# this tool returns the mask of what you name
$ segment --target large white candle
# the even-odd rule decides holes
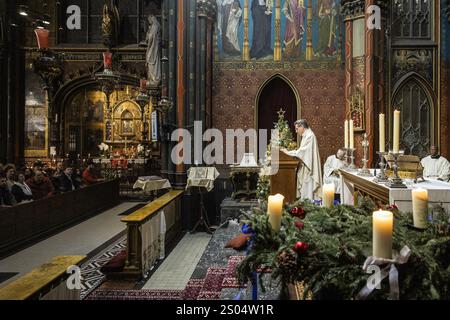
[[[323,206],[327,208],[331,208],[334,206],[335,190],[335,185],[333,184],[326,184],[324,185],[323,186]]]
[[[377,212],[374,212],[373,217],[373,256],[380,258],[392,259],[393,225],[393,213],[388,211],[383,211],[381,210]]]
[[[349,122],[350,121],[346,120],[344,125],[345,127],[345,148],[348,149],[349,147]]]
[[[275,231],[279,231],[281,227],[281,220],[283,209],[284,196],[280,195],[282,194],[278,194],[273,196],[269,196],[268,201],[268,208],[269,222]]]
[[[385,121],[386,117],[385,114],[380,114],[379,117],[379,152],[380,152],[384,153],[386,150],[385,148],[386,144],[386,140]]]
[[[413,213],[414,227],[421,229],[427,229],[428,207],[428,191],[425,189],[412,189],[412,195]]]
[[[393,138],[393,153],[394,153],[398,154],[400,150],[400,114],[401,114],[399,110],[395,110],[394,113],[394,119]]]
[[[349,147],[350,149],[354,149],[354,121],[352,120],[351,119],[349,123],[350,129],[349,138],[350,142],[349,143]]]

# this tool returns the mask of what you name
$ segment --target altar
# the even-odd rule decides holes
[[[384,184],[375,182],[374,171],[371,169],[372,177],[366,177],[358,176],[358,172],[352,172],[344,170],[340,170],[341,178],[341,203],[347,205],[357,205],[359,200],[363,197],[368,197],[374,201],[379,205],[389,205],[393,204],[397,205],[400,211],[405,212],[412,212],[412,189],[419,188],[427,189],[429,193],[429,204],[431,209],[435,205],[442,205],[448,211],[450,211],[450,183],[429,179],[423,182],[415,183],[411,180],[404,180],[407,188],[401,189],[390,188]]]

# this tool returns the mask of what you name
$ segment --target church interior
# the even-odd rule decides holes
[[[0,300],[117,300],[174,301],[375,300],[450,300],[450,92],[450,0],[1,0],[0,5]]]

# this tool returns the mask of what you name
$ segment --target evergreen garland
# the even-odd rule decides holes
[[[372,202],[366,200],[359,208],[348,206],[337,206],[331,209],[320,207],[307,202],[299,202],[291,206],[286,206],[282,218],[282,230],[278,233],[274,232],[269,223],[265,204],[253,210],[252,214],[247,214],[244,223],[252,229],[253,236],[247,257],[238,268],[238,278],[241,283],[246,283],[252,277],[252,273],[262,268],[270,268],[272,272],[272,279],[281,281],[285,284],[299,282],[305,284],[305,294],[310,294],[313,300],[338,299],[350,300],[355,298],[361,289],[365,286],[370,275],[361,270],[367,257],[372,255],[372,215],[376,208]],[[399,252],[406,244],[413,252],[407,264],[399,266],[400,299],[418,299],[422,300],[450,298],[450,237],[449,216],[441,207],[435,207],[432,212],[433,219],[428,229],[424,231],[415,230],[412,226],[412,215],[398,212],[395,207],[390,207],[395,216],[394,239],[394,251]],[[375,290],[368,299],[387,299],[389,295],[389,285],[386,279],[382,284],[382,290]],[[260,283],[263,291],[265,283]]]

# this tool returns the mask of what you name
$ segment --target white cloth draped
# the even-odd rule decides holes
[[[287,152],[288,155],[299,158],[303,162],[297,176],[297,197],[303,200],[308,200],[312,201],[320,199],[321,188],[323,184],[321,163],[319,149],[317,139],[315,135],[311,129],[307,129],[303,134],[301,144],[298,150]]]

